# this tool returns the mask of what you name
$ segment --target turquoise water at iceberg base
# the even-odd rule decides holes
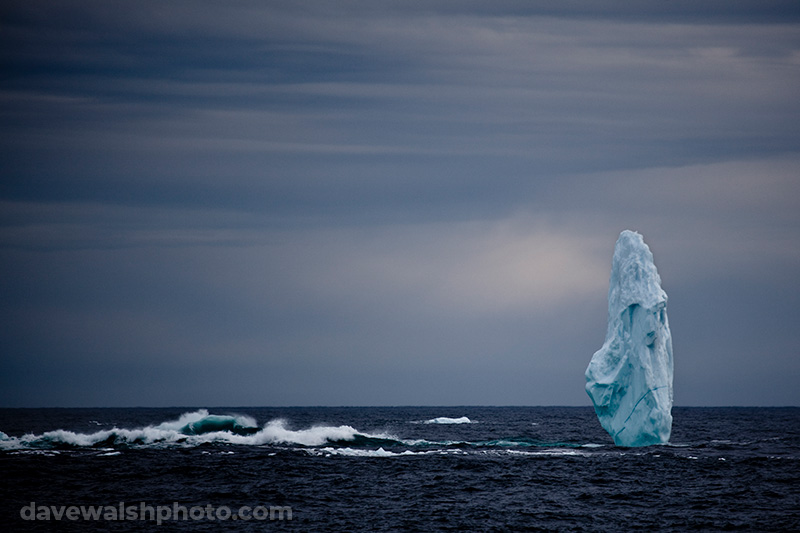
[[[601,427],[591,407],[464,407],[24,409],[0,409],[0,519],[9,531],[58,530],[136,531],[158,527],[153,513],[124,517],[125,509],[229,507],[232,514],[167,521],[159,526],[171,530],[238,530],[357,531],[505,531],[736,530],[767,531],[800,530],[800,408],[673,408],[673,432],[669,444],[636,448],[617,447]],[[283,510],[282,520],[232,520],[241,507]],[[102,508],[107,515],[71,520],[58,510],[65,506]]]

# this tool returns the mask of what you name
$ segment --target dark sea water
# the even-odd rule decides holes
[[[355,407],[336,408],[0,409],[0,521],[5,531],[34,530],[209,530],[378,531],[534,531],[727,530],[772,531],[800,530],[800,408],[676,408],[670,445],[619,449],[601,428],[591,408],[533,407]],[[102,515],[100,521],[84,515],[92,506]]]

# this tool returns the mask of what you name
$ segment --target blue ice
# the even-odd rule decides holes
[[[586,372],[586,390],[594,405],[595,411],[602,426],[612,437],[616,445],[633,447],[667,443],[670,437],[672,422],[671,410],[673,399],[673,360],[671,336],[667,316],[667,295],[661,287],[661,281],[650,250],[640,234],[625,229],[620,235],[614,250],[608,297],[608,326],[605,343],[593,356]]]

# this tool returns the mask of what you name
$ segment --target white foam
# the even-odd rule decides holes
[[[508,450],[503,451],[510,455],[542,456],[558,457],[561,456],[588,456],[587,452],[582,452],[573,450],[561,449],[550,449],[552,450],[536,451]]]
[[[333,426],[314,426],[308,429],[294,430],[288,429],[284,420],[278,419],[267,423],[263,429],[253,435],[243,436],[227,434],[226,440],[230,443],[259,445],[270,444],[295,444],[305,446],[320,446],[329,442],[346,441],[352,441],[358,436],[370,438],[395,440],[393,436],[382,434],[372,434],[361,432],[349,425]]]
[[[14,455],[37,455],[51,457],[56,456],[60,454],[60,452],[56,450],[17,450],[19,451],[14,451],[9,454]]]
[[[320,446],[329,442],[342,441],[352,441],[359,435],[376,438],[390,438],[385,436],[365,434],[348,425],[336,426],[316,426],[306,429],[296,430],[288,429],[284,420],[278,419],[269,422],[259,431],[251,435],[237,435],[227,431],[210,432],[200,435],[185,436],[181,434],[180,438],[191,444],[196,444],[212,442],[219,442],[244,445],[291,444],[306,446]]]
[[[283,420],[278,419],[270,422],[260,431],[251,437],[245,438],[253,438],[257,444],[272,444],[276,443],[297,444],[308,446],[319,446],[331,441],[352,441],[359,433],[355,428],[345,425],[335,427],[331,426],[317,426],[301,430],[291,430],[286,428]]]
[[[238,435],[228,431],[217,431],[194,435],[187,435],[180,431],[188,425],[201,420],[209,416],[208,410],[202,409],[197,411],[183,414],[176,420],[137,429],[125,429],[115,428],[89,433],[79,433],[61,429],[44,433],[40,435],[28,434],[21,437],[9,437],[3,433],[0,439],[0,449],[8,450],[35,447],[45,444],[64,444],[80,447],[89,447],[110,439],[117,443],[152,445],[157,444],[176,444],[189,446],[213,442],[246,445],[291,444],[306,446],[320,446],[331,442],[352,441],[358,436],[369,438],[397,440],[392,436],[384,434],[371,434],[360,432],[349,425],[333,426],[315,426],[306,429],[294,430],[287,428],[284,420],[278,419],[270,421],[262,429],[251,435]],[[253,419],[242,415],[231,415],[236,417],[237,423],[244,427],[258,427]]]
[[[318,450],[318,452],[327,455],[325,456],[335,455],[355,457],[394,457],[414,455],[419,455],[425,452],[413,452],[408,450],[401,452],[393,452],[385,450],[382,446],[376,450],[356,449],[347,447],[345,448],[340,448],[326,447]]]

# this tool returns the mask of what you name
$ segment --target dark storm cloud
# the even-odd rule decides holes
[[[798,141],[797,106],[791,97],[797,74],[781,66],[791,62],[797,42],[796,28],[785,24],[718,25],[678,8],[693,24],[656,24],[659,5],[636,9],[635,22],[610,18],[585,20],[585,12],[571,5],[545,19],[539,6],[519,15],[517,4],[502,5],[490,16],[483,7],[465,6],[459,16],[450,12],[454,7],[367,9],[357,3],[335,8],[306,4],[260,9],[255,5],[188,7],[180,3],[123,5],[65,3],[47,10],[23,5],[6,20],[4,115],[6,125],[3,193],[6,198],[134,202],[225,203],[242,208],[366,209],[382,198],[381,210],[396,202],[449,203],[499,195],[500,204],[531,191],[529,176],[686,163],[792,150]],[[610,15],[619,9],[610,3],[595,9]],[[454,187],[468,191],[465,198],[453,193]]]
[[[5,3],[0,18],[0,253],[4,349],[0,402],[8,405],[185,404],[585,403],[581,373],[605,332],[605,294],[613,242],[623,228],[639,229],[652,247],[669,295],[676,348],[676,400],[682,404],[800,402],[786,375],[796,375],[800,161],[800,99],[800,10],[795,2],[398,2],[197,3],[123,2]],[[765,361],[757,379],[748,384],[753,360]],[[739,383],[740,394],[722,384]]]

